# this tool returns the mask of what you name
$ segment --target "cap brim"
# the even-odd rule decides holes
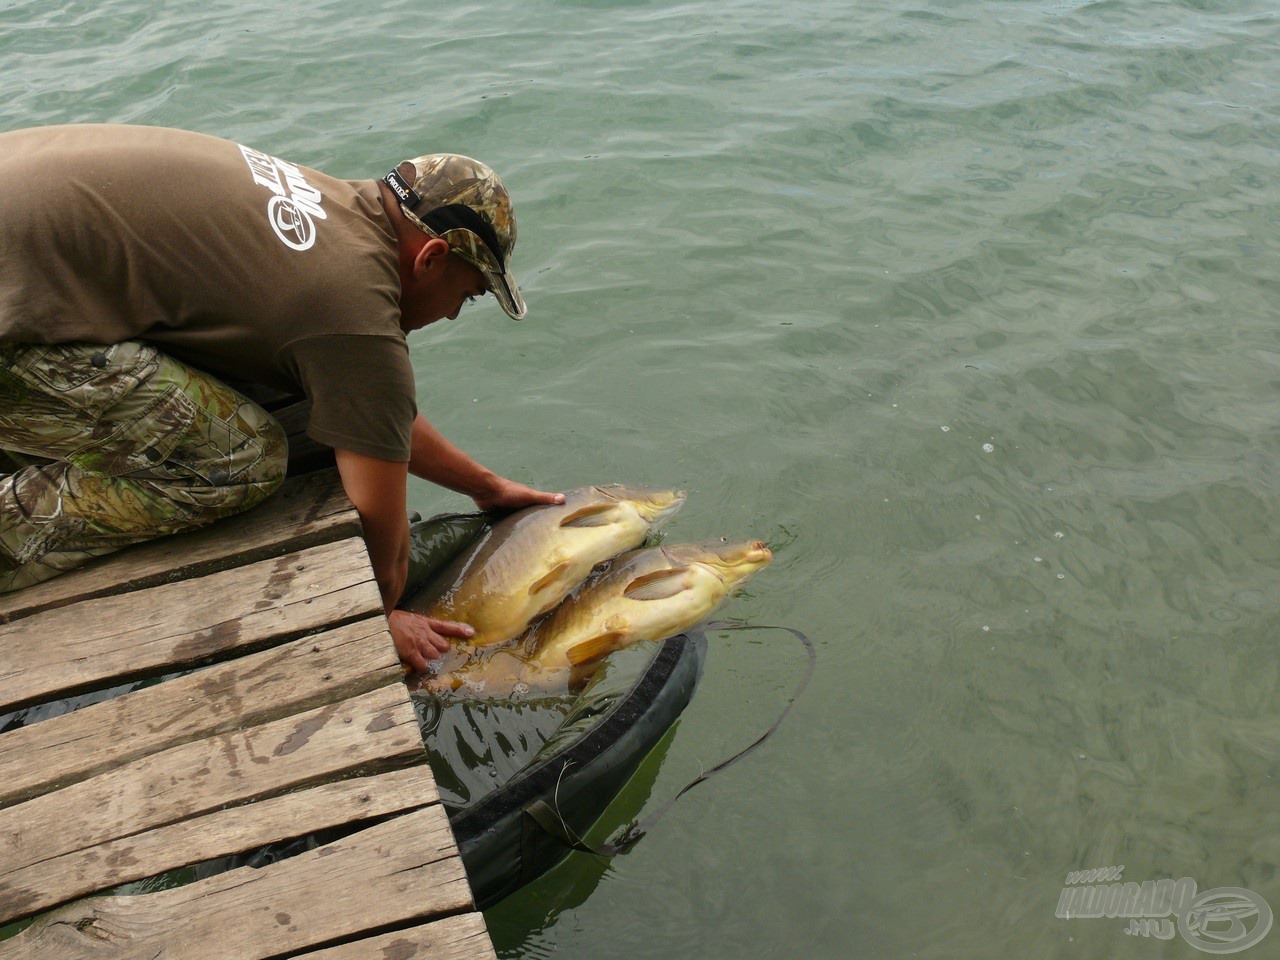
[[[522,320],[527,314],[526,305],[513,277],[508,272],[502,273],[486,268],[482,268],[489,286],[490,290],[506,314],[514,320]]]
[[[469,230],[446,231],[442,234],[430,228],[415,214],[402,204],[401,209],[405,216],[419,229],[430,236],[445,239],[453,253],[481,271],[485,278],[489,288],[506,314],[514,320],[521,320],[526,316],[527,310],[524,300],[510,271],[503,271],[496,264],[492,254],[485,250],[481,241]],[[458,235],[473,240],[469,248],[459,245]]]

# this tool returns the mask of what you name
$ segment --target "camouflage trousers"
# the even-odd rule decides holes
[[[288,446],[281,426],[260,407],[208,374],[197,371],[138,341],[103,346],[86,344],[33,345],[0,342],[0,593],[39,582],[129,544],[195,528],[254,506],[275,490],[284,478]]]

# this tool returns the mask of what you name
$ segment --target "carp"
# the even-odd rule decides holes
[[[541,690],[560,685],[566,689],[581,684],[607,655],[638,641],[664,639],[700,623],[740,582],[772,561],[772,553],[762,541],[666,545],[636,550],[617,557],[511,646],[491,652],[477,651],[464,665],[423,682],[422,689],[444,691],[465,687],[486,696],[504,696],[524,685]]]
[[[564,504],[532,506],[502,518],[402,607],[434,618],[465,622],[476,630],[469,643],[473,648],[500,644],[518,637],[533,620],[554,608],[601,563],[644,542],[646,535],[684,504],[684,491],[613,484],[583,487],[567,492]]]

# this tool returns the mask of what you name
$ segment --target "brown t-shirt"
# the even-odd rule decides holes
[[[308,433],[322,443],[383,459],[407,462],[416,403],[414,377],[400,320],[397,242],[374,181],[341,181],[235,143],[199,134],[153,127],[77,124],[0,133],[0,340],[35,343],[150,341],[178,359],[219,376],[303,392],[313,403]]]

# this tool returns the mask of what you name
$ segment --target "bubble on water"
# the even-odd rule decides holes
[[[1057,579],[1061,580],[1066,578],[1064,573],[1058,573],[1057,575]]]
[[[994,445],[990,443],[984,443],[982,447],[983,451],[987,453],[991,453],[994,452]]]
[[[1038,556],[1034,556],[1034,561],[1037,563],[1043,562],[1042,557]]]
[[[940,428],[942,432],[949,432],[951,428],[950,427],[946,425],[942,425]]]
[[[973,519],[980,521],[982,518],[980,514],[975,514]]]
[[[983,632],[988,632],[991,630],[990,629],[989,625],[983,625],[982,628],[981,628]]]

